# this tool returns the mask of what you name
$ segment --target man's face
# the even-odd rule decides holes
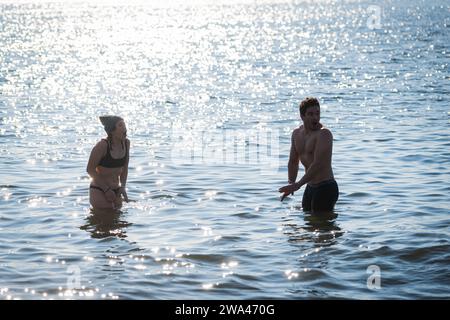
[[[313,106],[308,108],[304,116],[301,116],[302,119],[305,127],[310,130],[316,130],[320,129],[320,107],[316,106]]]

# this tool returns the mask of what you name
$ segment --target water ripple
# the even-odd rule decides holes
[[[382,14],[379,29],[368,24],[369,6],[358,2],[289,2],[270,0],[256,4],[245,0],[226,5],[214,2],[175,5],[159,2],[110,6],[99,3],[1,4],[0,33],[0,181],[0,299],[183,299],[188,291],[200,299],[242,299],[361,298],[366,299],[445,298],[449,297],[448,264],[449,152],[448,73],[450,61],[448,2],[438,0],[379,3]],[[333,168],[341,192],[334,217],[317,217],[301,211],[301,190],[281,204],[276,189],[286,182],[291,130],[300,124],[298,102],[309,94],[320,97],[323,122],[332,130],[334,138]],[[102,216],[89,211],[86,162],[92,147],[104,133],[98,119],[100,114],[118,114],[125,117],[132,146],[127,187],[132,202],[125,204],[122,212]],[[382,290],[372,291],[367,288],[367,269],[371,264],[381,267]],[[226,160],[229,134],[235,134],[237,141],[233,148],[248,148],[238,157]],[[278,143],[251,139],[253,134],[269,128]],[[251,162],[266,147],[275,157]],[[79,275],[80,284],[69,289],[68,281]]]

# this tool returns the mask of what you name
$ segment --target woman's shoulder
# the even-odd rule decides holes
[[[106,149],[108,145],[108,141],[105,139],[103,138],[97,142],[95,146],[96,148],[101,149]]]

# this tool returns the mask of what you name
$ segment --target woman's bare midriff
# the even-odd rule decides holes
[[[100,166],[96,166],[96,171],[98,174],[98,179],[100,179],[100,181],[96,181],[96,179],[93,179],[92,184],[93,185],[97,186],[101,185],[105,185],[113,189],[118,188],[119,186],[119,179],[120,175],[122,172],[122,167],[118,168],[108,168]]]
[[[106,186],[114,190],[119,187],[119,177],[122,172],[122,168],[109,168],[98,166],[96,169],[98,176],[92,180],[91,185],[103,188]],[[107,200],[104,193],[100,190],[90,188],[90,202],[93,207],[99,209],[117,209],[121,208],[122,204],[122,199],[119,195],[112,203]]]

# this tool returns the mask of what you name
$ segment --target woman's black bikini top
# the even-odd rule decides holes
[[[110,146],[109,142],[105,139],[101,139],[106,141],[107,143],[107,150],[106,154],[100,161],[98,165],[108,168],[115,168],[122,167],[125,165],[128,154],[128,149],[126,148],[125,156],[123,158],[119,158],[117,159],[112,157],[110,153]]]

